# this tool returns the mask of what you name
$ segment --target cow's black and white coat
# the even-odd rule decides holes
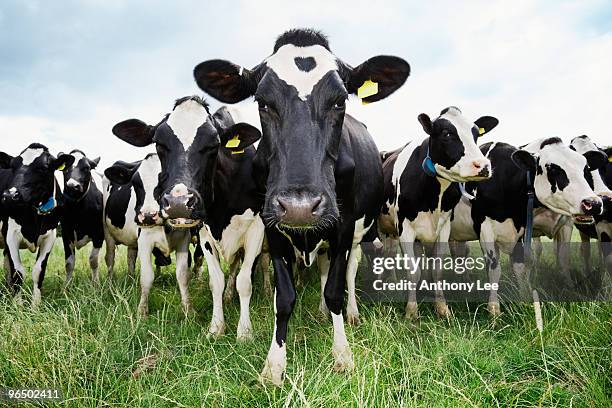
[[[601,149],[593,143],[588,136],[582,135],[573,139],[569,147],[581,154],[597,154],[604,153],[606,160],[602,162],[600,167],[591,171],[594,192],[602,198],[604,206],[603,214],[594,216],[594,223],[591,225],[576,225],[580,232],[582,243],[582,256],[585,262],[585,271],[591,271],[590,254],[590,247],[589,242],[591,238],[597,239],[600,243],[600,250],[608,270],[612,271],[612,172],[612,148]]]
[[[136,236],[135,244],[140,262],[140,273],[141,295],[138,310],[141,315],[148,315],[148,299],[154,278],[152,255],[155,255],[156,263],[161,259],[168,259],[172,253],[176,252],[176,276],[179,287],[183,309],[186,315],[192,313],[192,308],[188,290],[189,270],[189,245],[191,241],[191,231],[187,229],[174,229],[164,226],[159,211],[159,204],[153,197],[161,170],[161,164],[157,154],[148,154],[142,161],[133,163],[118,162],[105,170],[105,176],[111,184],[111,193],[107,203],[113,204],[106,209],[106,217],[112,225],[113,220],[117,225],[120,219],[132,218],[134,224],[125,222],[123,230],[115,230],[115,233],[120,232],[130,239]],[[134,225],[135,230],[126,231],[125,225]],[[128,190],[129,193],[117,194],[122,190]],[[149,220],[144,216],[153,214]],[[132,208],[133,196],[136,203]]]
[[[90,160],[81,150],[74,150],[69,153],[73,158],[73,164],[64,168],[63,173],[64,204],[60,221],[62,229],[62,239],[65,253],[66,281],[66,286],[71,282],[75,263],[76,250],[81,248],[90,242],[92,243],[92,249],[89,258],[93,283],[99,283],[98,265],[99,261],[99,253],[104,241],[103,210],[102,178],[95,170],[100,158]]]
[[[383,238],[390,236],[399,238],[403,253],[413,257],[420,256],[421,244],[425,244],[425,249],[435,256],[441,256],[449,240],[452,210],[459,201],[461,194],[458,183],[474,180],[484,180],[491,176],[491,166],[489,161],[478,148],[476,141],[478,137],[494,128],[498,122],[494,117],[484,116],[473,122],[467,119],[457,107],[450,107],[443,110],[438,118],[432,122],[426,114],[419,115],[419,120],[427,136],[412,141],[402,148],[386,156],[383,166],[384,175],[385,201],[382,213],[379,220],[379,228]],[[410,291],[406,309],[406,317],[412,319],[418,316],[416,289]],[[435,309],[439,316],[446,317],[449,313],[442,291],[436,291]],[[420,278],[421,270],[410,271],[410,279],[416,284]],[[435,168],[435,175],[431,171],[427,174],[428,160]],[[434,279],[439,279],[440,270],[434,270]]]
[[[175,228],[203,221],[204,225],[200,231],[200,240],[208,268],[213,299],[213,309],[209,333],[216,336],[224,333],[225,327],[223,304],[224,275],[220,265],[220,256],[233,265],[240,250],[244,260],[236,279],[236,287],[240,297],[241,311],[237,331],[238,340],[252,338],[252,328],[249,312],[251,292],[251,269],[261,249],[264,233],[264,227],[259,214],[261,210],[261,196],[256,191],[252,168],[255,149],[252,144],[260,138],[260,131],[245,123],[236,123],[228,109],[222,108],[213,115],[209,113],[206,103],[200,98],[195,96],[178,99],[172,112],[154,127],[150,127],[146,138],[141,137],[148,125],[134,119],[119,123],[113,129],[114,134],[130,143],[142,146],[155,143],[161,162],[161,172],[155,195],[162,203],[160,222],[166,221]]]
[[[318,263],[323,276],[325,302],[331,313],[334,330],[332,353],[335,359],[335,369],[341,371],[353,368],[353,358],[345,333],[342,311],[347,268],[354,258],[352,251],[372,226],[380,210],[382,191],[382,168],[377,149],[365,126],[345,113],[345,100],[368,80],[378,83],[378,92],[364,98],[365,102],[375,102],[388,96],[402,85],[409,74],[409,65],[401,58],[386,56],[374,57],[354,69],[331,53],[326,37],[315,31],[297,29],[286,32],[277,39],[272,54],[251,71],[221,59],[202,62],[194,70],[195,79],[201,89],[225,103],[234,103],[253,96],[258,102],[263,135],[257,150],[254,169],[261,192],[265,192],[263,215],[275,277],[275,331],[260,378],[281,384],[286,366],[286,328],[296,300],[292,269],[296,252],[309,255],[318,248],[329,247]]]
[[[501,274],[499,251],[511,254],[514,272],[521,283],[529,282],[524,261],[522,238],[525,231],[528,187],[527,182],[527,169],[532,173],[535,196],[534,211],[534,232],[537,225],[540,234],[555,236],[561,242],[569,242],[569,236],[559,235],[559,231],[566,231],[564,220],[558,217],[566,216],[582,222],[601,212],[602,203],[589,184],[590,173],[589,165],[601,159],[581,155],[572,150],[558,138],[543,138],[519,149],[504,142],[488,143],[481,146],[481,150],[491,162],[495,171],[491,179],[477,183],[468,183],[465,188],[476,198],[470,201],[464,198],[455,206],[451,226],[451,241],[479,240],[488,265],[490,282],[498,282]],[[500,312],[497,291],[491,291],[488,306],[489,311],[494,315]]]
[[[19,294],[27,270],[21,261],[19,249],[27,249],[33,252],[38,251],[35,263],[32,268],[33,289],[32,294],[32,307],[36,306],[40,303],[42,285],[49,255],[55,241],[62,199],[61,188],[55,177],[55,171],[72,164],[73,158],[69,155],[59,154],[57,158],[50,154],[47,147],[38,143],[32,143],[14,158],[2,153],[2,165],[10,169],[2,172],[2,206],[4,210],[4,219],[1,226],[5,247],[4,251],[5,259],[8,259],[7,280],[14,293]]]

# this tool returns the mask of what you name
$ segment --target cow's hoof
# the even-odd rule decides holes
[[[218,338],[224,335],[225,331],[225,323],[223,322],[218,322],[216,323],[212,322],[210,326],[208,333],[208,337],[211,338]]]
[[[267,358],[264,364],[264,366],[259,376],[259,382],[265,385],[269,383],[279,387],[283,385],[285,368],[286,361],[280,361],[274,362]]]
[[[496,317],[500,315],[501,314],[500,305],[498,302],[492,302],[490,303],[489,303],[487,308],[492,317]]]
[[[147,304],[140,304],[138,307],[138,315],[143,318],[145,318],[147,317],[149,312]]]
[[[239,323],[237,330],[237,341],[240,342],[247,342],[253,340],[253,333],[251,323],[250,325],[250,321],[248,324],[241,324]]]
[[[37,310],[40,305],[41,301],[41,293],[40,289],[34,289],[33,293],[32,298],[31,306],[33,310]]]
[[[407,320],[414,321],[418,319],[419,317],[418,306],[416,302],[408,302],[406,306],[405,313],[405,317]]]
[[[332,349],[332,354],[334,358],[334,365],[333,369],[337,372],[348,372],[354,370],[354,365],[353,356],[349,346],[345,345],[343,346],[334,346]]]
[[[451,314],[450,310],[445,302],[435,302],[434,308],[439,318],[443,318],[447,319],[450,318]]]
[[[360,318],[358,313],[347,313],[347,321],[349,325],[355,326],[359,326],[361,323]]]

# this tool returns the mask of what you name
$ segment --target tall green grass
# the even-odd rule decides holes
[[[212,302],[207,282],[192,281],[190,289],[197,316],[187,319],[183,316],[173,271],[169,266],[155,281],[150,298],[150,317],[141,320],[136,313],[139,296],[138,278],[126,275],[125,252],[118,253],[116,279],[112,288],[105,284],[98,288],[91,284],[84,250],[79,251],[75,280],[67,293],[62,290],[64,270],[62,249],[57,244],[52,254],[43,290],[43,304],[34,312],[29,306],[30,279],[26,283],[25,305],[17,306],[4,290],[0,302],[0,386],[5,387],[57,387],[63,391],[65,406],[94,407],[117,406],[185,407],[204,406],[417,406],[436,407],[459,406],[552,406],[601,407],[612,406],[612,307],[607,303],[544,304],[544,331],[541,336],[536,328],[531,305],[502,304],[503,316],[492,322],[483,305],[451,304],[454,315],[449,321],[438,320],[429,304],[421,306],[422,317],[415,325],[403,320],[403,305],[377,304],[360,305],[363,325],[347,329],[357,368],[347,375],[332,372],[331,323],[318,314],[318,277],[311,273],[304,288],[299,288],[298,301],[289,328],[287,374],[283,388],[261,385],[256,381],[271,340],[273,325],[272,301],[266,298],[256,282],[251,309],[255,340],[245,344],[236,344],[235,330],[238,319],[238,301],[226,307],[227,335],[217,340],[206,337]],[[105,283],[105,266],[100,270]]]

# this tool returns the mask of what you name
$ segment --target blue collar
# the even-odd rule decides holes
[[[51,196],[48,200],[37,207],[36,209],[39,215],[47,215],[57,207],[57,202],[54,196]]]
[[[429,145],[428,147],[426,156],[422,163],[422,168],[423,170],[428,176],[435,177],[437,176],[437,172],[435,166],[435,165],[430,156]]]

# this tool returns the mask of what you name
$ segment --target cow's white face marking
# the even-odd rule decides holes
[[[298,92],[299,99],[305,100],[311,93],[314,87],[327,72],[338,70],[338,65],[335,56],[323,46],[319,45],[315,45],[304,47],[298,47],[292,44],[286,44],[281,47],[272,55],[265,60],[266,65],[275,72],[278,77],[289,85],[295,87]],[[307,71],[301,70],[296,64],[296,58],[310,58],[314,59],[315,65],[311,70]]]
[[[571,142],[571,146],[580,154],[584,154],[590,151],[600,151],[598,147],[587,137],[575,137]],[[601,196],[604,195],[612,197],[612,192],[610,188],[606,185],[598,169],[591,171],[591,173],[593,180],[595,193]]]
[[[586,158],[562,143],[548,144],[541,148],[542,142],[547,139],[542,138],[528,145],[522,149],[536,155],[539,159],[538,164],[541,169],[541,174],[537,171],[535,176],[534,187],[538,200],[547,207],[556,212],[566,215],[582,214],[581,204],[582,200],[591,198],[600,200],[588,184],[584,175],[584,171],[587,164]],[[549,172],[563,173],[568,185],[562,187],[558,186],[553,187],[549,179]],[[557,178],[555,174],[551,174],[550,177]]]
[[[452,181],[468,181],[473,177],[477,176],[480,170],[474,167],[474,163],[479,163],[481,169],[488,165],[490,169],[490,161],[485,157],[476,144],[472,130],[475,124],[465,118],[461,112],[455,107],[450,107],[444,114],[439,117],[441,119],[446,119],[456,128],[458,136],[464,148],[464,154],[458,162],[448,169],[438,164],[435,165],[436,169],[441,176]],[[493,174],[490,170],[489,174]]]
[[[74,163],[75,167],[81,159],[85,158],[85,157],[81,152],[76,151],[71,153],[71,155],[75,158]]]
[[[72,187],[76,187],[80,185],[80,183],[74,179],[72,178],[70,178],[67,182],[67,186]]]
[[[141,210],[142,213],[153,213],[159,211],[159,205],[154,198],[154,190],[158,183],[158,176],[161,171],[161,164],[157,154],[151,154],[143,160],[138,170],[140,176],[143,184],[144,192],[144,201]]]
[[[167,123],[182,144],[186,152],[194,141],[199,127],[207,121],[208,114],[205,108],[199,102],[192,100],[187,100],[176,107],[167,119]]]
[[[28,165],[32,164],[34,160],[44,153],[44,149],[40,148],[28,148],[19,155],[22,157],[22,164],[24,165]]]

